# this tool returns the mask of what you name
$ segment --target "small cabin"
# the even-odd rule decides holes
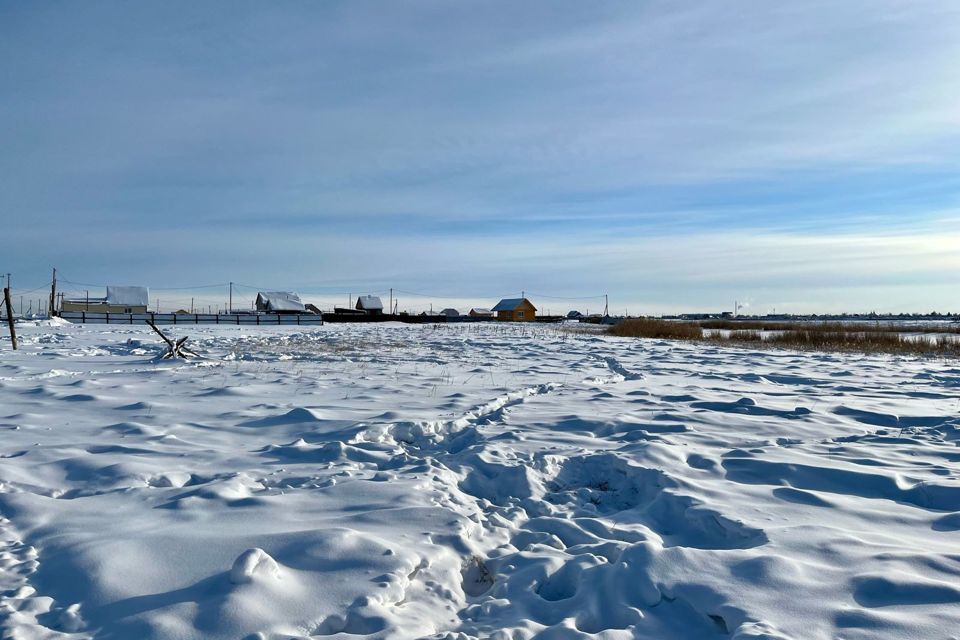
[[[275,292],[259,292],[256,299],[255,303],[257,311],[266,313],[301,314],[306,312],[305,307],[298,294],[290,292],[273,291]]]
[[[457,318],[461,316],[458,310],[453,308],[445,308],[439,312],[439,315],[444,316],[448,318]]]
[[[69,312],[132,313],[147,313],[149,291],[146,287],[132,286],[106,286],[106,296],[95,298],[71,298],[63,300],[60,311]]]
[[[370,315],[380,315],[383,313],[384,307],[380,298],[376,296],[371,296],[359,296],[355,306],[356,310],[363,311]]]
[[[472,308],[468,314],[470,317],[479,318],[493,318],[494,314],[492,310],[485,308]]]
[[[536,307],[526,298],[502,299],[492,310],[496,315],[497,321],[513,321],[517,322],[532,321],[536,319]]]

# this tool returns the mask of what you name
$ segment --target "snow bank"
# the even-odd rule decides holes
[[[955,409],[960,370],[950,362],[897,357],[732,350],[711,346],[616,339],[543,327],[500,325],[412,326],[395,324],[257,328],[192,326],[172,329],[204,356],[191,362],[158,362],[149,328],[36,324],[22,326],[23,348],[0,363],[0,636],[14,638],[475,638],[868,639],[947,638],[960,624],[960,420]]]

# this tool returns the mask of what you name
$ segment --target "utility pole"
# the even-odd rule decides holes
[[[191,314],[194,314],[194,299],[195,298],[191,297],[191,305],[190,310],[191,308]]]
[[[52,283],[49,306],[49,316],[52,318],[56,313],[56,268],[53,268],[53,272]]]
[[[233,311],[232,310],[232,295],[233,283],[232,280],[229,284],[229,306],[228,313]]]
[[[6,288],[10,289],[11,274],[7,272],[6,277],[7,284]]]
[[[85,311],[89,312],[89,290],[85,290],[86,298],[85,307]]]
[[[603,316],[608,318],[609,314],[608,300],[608,296],[606,293],[605,295],[605,304]]]
[[[389,310],[390,308],[392,314],[393,310],[393,290],[391,286],[390,291],[390,305]]]
[[[17,350],[18,347],[11,303],[10,296],[10,288],[9,285],[4,289],[4,300],[6,308],[8,326],[11,338],[11,342],[13,350]]]

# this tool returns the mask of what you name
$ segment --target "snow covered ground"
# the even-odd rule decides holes
[[[556,328],[509,325],[330,325],[314,328],[170,327],[206,358],[186,363],[157,360],[162,347],[147,327],[21,325],[21,351],[0,340],[0,629],[10,638],[385,638],[930,639],[960,637],[960,368],[956,362],[900,357],[760,351],[567,333]]]

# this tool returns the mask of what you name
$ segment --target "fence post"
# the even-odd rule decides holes
[[[4,287],[4,299],[6,310],[8,323],[11,339],[12,349],[16,351],[18,347],[14,321],[12,313],[12,306],[10,296],[10,291],[9,287]]]

